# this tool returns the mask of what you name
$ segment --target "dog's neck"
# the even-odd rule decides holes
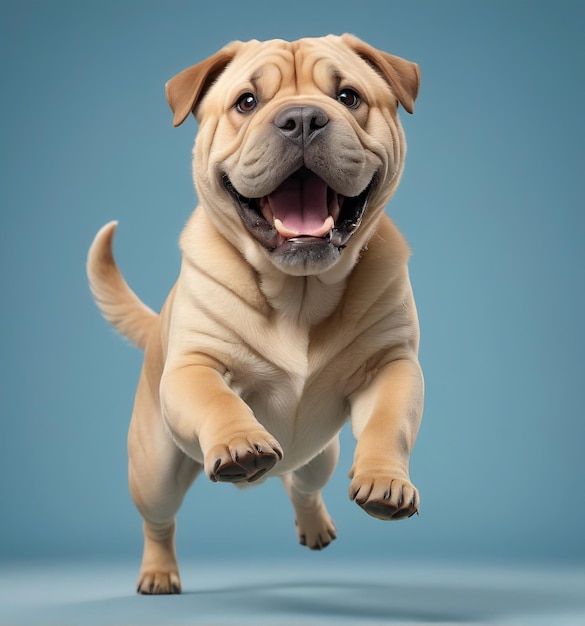
[[[388,216],[383,215],[381,219],[373,222],[360,239],[355,242],[359,245],[352,249],[348,248],[343,253],[348,253],[343,263],[323,275],[301,277],[289,276],[275,269],[262,275],[260,287],[269,304],[276,313],[289,318],[294,318],[298,323],[309,327],[318,325],[345,306],[343,303],[355,299],[359,300],[361,312],[376,304],[385,286],[396,284],[408,276],[407,265],[410,254],[409,246],[392,221]],[[373,274],[377,277],[376,285],[380,288],[371,290]],[[344,317],[351,316],[349,310],[344,309]]]
[[[258,272],[260,289],[274,313],[301,326],[309,328],[318,325],[329,317],[338,306],[345,293],[348,279],[360,256],[362,248],[369,238],[368,233],[364,232],[364,237],[356,238],[343,252],[340,261],[323,273],[301,276],[287,274],[273,264],[258,247],[243,252],[248,261]]]
[[[338,273],[329,272],[324,276],[295,276],[286,274],[272,264],[257,248],[252,242],[248,241],[249,249],[240,250],[221,233],[203,208],[199,207],[190,218],[181,236],[180,246],[183,256],[187,263],[210,276],[264,316],[268,318],[281,318],[296,325],[309,328],[322,322],[335,310],[342,298],[346,287],[346,277],[356,260],[350,260],[351,252],[343,263],[349,263],[349,269],[339,268]],[[242,256],[246,257],[247,263],[242,263]]]
[[[299,325],[309,327],[319,324],[331,315],[342,299],[346,284],[345,280],[332,284],[326,284],[317,276],[290,276],[278,271],[265,273],[261,277],[260,288],[275,314],[295,321]]]
[[[409,255],[408,245],[387,217],[372,223],[354,242],[356,246],[349,246],[343,252],[344,257],[340,262],[322,275],[300,276],[288,275],[277,268],[262,254],[257,255],[250,250],[240,250],[226,239],[215,226],[203,208],[199,207],[191,217],[182,234],[180,245],[184,258],[188,263],[215,280],[267,318],[281,318],[298,326],[309,329],[323,322],[334,312],[344,298],[350,282],[362,281],[359,276],[354,277],[356,264],[361,268],[357,274],[375,272],[390,280],[397,267],[405,265]],[[380,232],[370,239],[370,234],[377,225]],[[363,295],[359,297],[375,300],[377,294]],[[247,259],[248,263],[242,263],[242,255]]]

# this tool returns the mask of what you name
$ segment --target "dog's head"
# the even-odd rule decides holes
[[[260,271],[267,263],[290,275],[345,274],[350,271],[398,183],[404,163],[406,145],[397,112],[399,103],[411,114],[419,85],[418,65],[375,49],[350,34],[286,42],[281,40],[234,42],[200,63],[181,72],[167,83],[166,92],[177,127],[193,112],[200,125],[195,145],[193,170],[197,192],[210,217],[223,234]]]

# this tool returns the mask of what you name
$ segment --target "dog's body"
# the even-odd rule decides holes
[[[138,589],[143,593],[179,592],[180,584],[174,546],[174,517],[190,484],[202,468],[213,481],[243,483],[280,475],[295,509],[299,541],[318,550],[335,538],[335,529],[319,492],[332,474],[338,458],[338,432],[349,418],[357,441],[349,495],[370,514],[383,519],[402,519],[418,511],[418,492],[409,481],[408,464],[422,415],[423,383],[418,360],[418,322],[407,270],[408,245],[383,210],[400,180],[406,145],[397,114],[398,100],[411,113],[418,88],[418,66],[376,50],[352,36],[302,40],[234,43],[168,82],[166,93],[178,126],[193,110],[200,123],[194,154],[194,177],[201,202],[181,235],[182,265],[180,275],[159,316],[143,305],[122,279],[110,251],[116,223],[107,224],[97,235],[89,254],[88,271],[94,296],[106,318],[146,353],[129,433],[130,487],[135,502],[144,519],[145,547]]]

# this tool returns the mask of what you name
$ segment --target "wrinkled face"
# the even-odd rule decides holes
[[[321,274],[336,265],[353,247],[355,258],[371,234],[376,222],[397,185],[403,165],[405,146],[403,134],[397,115],[397,97],[388,81],[374,68],[338,37],[316,38],[289,43],[279,40],[241,44],[234,58],[208,90],[196,109],[200,127],[194,151],[194,174],[197,191],[208,213],[222,233],[257,267],[267,260],[283,272],[294,275]]]

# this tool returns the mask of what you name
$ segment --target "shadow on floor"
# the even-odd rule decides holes
[[[363,624],[518,624],[563,624],[562,615],[585,615],[585,599],[572,590],[537,588],[507,588],[494,578],[491,585],[451,583],[437,584],[350,582],[349,572],[343,581],[327,582],[322,578],[300,580],[298,576],[270,583],[264,570],[261,576],[251,571],[247,583],[209,586],[199,591],[186,590],[181,596],[144,597],[138,596],[116,597],[33,606],[13,616],[14,621],[6,622],[0,620],[0,624],[58,625],[94,626],[192,624],[243,626],[250,624],[292,625],[349,624],[356,626]],[[568,621],[567,624],[585,623]]]

